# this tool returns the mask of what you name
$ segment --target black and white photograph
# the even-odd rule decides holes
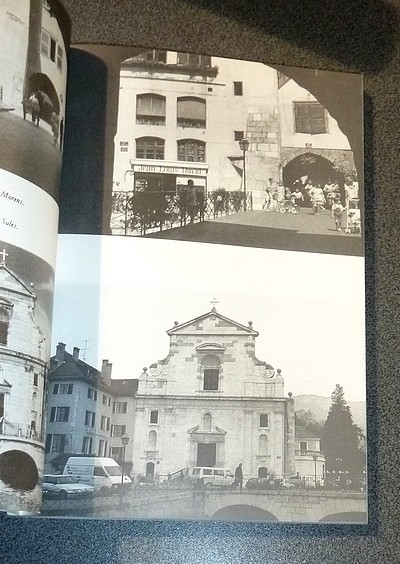
[[[364,260],[358,257],[127,237],[60,236],[49,385],[43,515],[54,516],[154,519],[217,520],[323,523],[367,523],[364,291]]]
[[[31,253],[5,242],[0,241],[0,504],[2,509],[12,514],[40,514],[42,491],[42,477],[44,460],[45,418],[45,400],[47,385],[48,363],[50,348],[50,331],[54,285],[54,271],[46,262]]]
[[[66,48],[68,42],[64,12],[60,10],[60,5],[52,0],[5,0],[1,3],[0,11],[0,167],[28,180],[38,186],[57,199],[60,181],[65,120],[65,104],[67,73],[67,55]]]
[[[134,55],[121,62],[119,75],[118,114],[114,144],[114,158],[112,184],[112,205],[109,229],[113,235],[133,236],[351,255],[363,255],[362,220],[363,195],[362,176],[362,75],[271,66],[264,63],[156,49],[136,50]]]

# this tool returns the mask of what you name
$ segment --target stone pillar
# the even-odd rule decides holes
[[[279,131],[279,120],[277,103],[254,105],[249,107],[247,122],[246,137],[250,143],[249,148],[246,154],[246,187],[248,193],[252,192],[253,198],[253,209],[261,209],[265,199],[265,187],[270,177],[277,183],[280,179],[280,154]]]
[[[291,397],[285,400],[285,430],[284,435],[285,445],[285,449],[284,471],[286,474],[293,475],[295,472],[295,427],[294,404],[294,399]]]

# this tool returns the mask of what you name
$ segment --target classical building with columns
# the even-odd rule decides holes
[[[139,380],[131,429],[133,474],[141,474],[150,478],[163,479],[181,469],[202,466],[222,467],[232,470],[242,462],[245,477],[264,476],[272,472],[279,476],[293,474],[295,470],[294,401],[284,394],[284,382],[281,371],[256,357],[255,344],[258,334],[250,322],[246,325],[230,319],[217,312],[214,305],[210,312],[181,324],[176,323],[167,333],[170,338],[169,353],[165,359],[157,361],[142,373]]]

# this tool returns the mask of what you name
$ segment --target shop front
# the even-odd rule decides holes
[[[130,163],[134,178],[133,183],[134,192],[158,192],[174,194],[178,194],[178,191],[188,185],[188,180],[192,180],[195,187],[207,194],[207,177],[209,165],[204,163],[190,163],[160,161],[139,159],[132,159]]]

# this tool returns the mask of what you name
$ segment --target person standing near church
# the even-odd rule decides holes
[[[243,482],[243,476],[242,463],[239,463],[238,467],[235,470],[235,485],[238,486],[239,486],[240,490],[242,490]]]

